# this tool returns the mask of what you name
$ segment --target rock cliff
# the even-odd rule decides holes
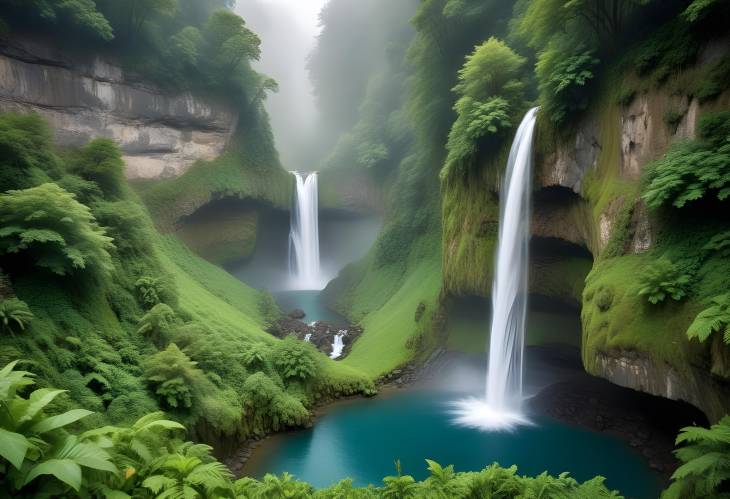
[[[85,57],[61,52],[43,41],[15,37],[0,44],[0,111],[34,111],[43,115],[52,126],[56,142],[61,146],[79,146],[99,136],[112,138],[119,144],[123,152],[129,179],[177,177],[196,161],[213,159],[222,152],[236,125],[239,116],[224,106],[189,94],[170,95],[124,71],[118,66],[100,57]]]

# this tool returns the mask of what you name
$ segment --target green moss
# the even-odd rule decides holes
[[[257,236],[258,218],[258,212],[254,210],[243,212],[235,212],[222,210],[209,216],[185,221],[176,232],[178,237],[191,249],[197,254],[210,261],[217,264],[224,264],[241,260],[250,256],[254,252]]]
[[[442,184],[443,254],[443,272],[444,288],[448,293],[465,295],[469,294],[486,295],[490,292],[499,223],[499,201],[495,192],[499,160],[495,160],[488,166],[481,169],[479,173],[469,174],[467,178],[453,177],[446,179]]]
[[[177,178],[152,182],[148,181],[136,183],[137,190],[142,196],[158,226],[166,230],[172,229],[177,221],[196,212],[199,208],[216,199],[231,198],[259,200],[277,207],[288,208],[292,190],[292,176],[281,167],[267,127],[254,127],[237,131],[227,152],[211,162],[199,161],[185,173]]]

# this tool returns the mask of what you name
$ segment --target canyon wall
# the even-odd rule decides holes
[[[121,146],[127,168],[127,178],[173,178],[185,171],[197,160],[212,160],[223,151],[237,123],[238,114],[220,104],[188,94],[170,95],[124,71],[118,66],[97,56],[87,57],[64,53],[41,41],[15,37],[0,44],[0,111],[35,111],[44,116],[51,125],[57,144],[61,146],[79,146],[96,137],[109,137]]]

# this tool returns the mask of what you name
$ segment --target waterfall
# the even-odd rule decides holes
[[[304,341],[309,343],[312,335],[311,333],[307,333],[306,335],[305,333]]]
[[[320,274],[319,237],[318,222],[318,175],[315,171],[308,174],[293,172],[296,179],[296,188],[295,197],[291,212],[291,218],[289,242],[289,271],[292,289],[309,290],[322,289],[324,286]]]
[[[507,429],[516,424],[527,422],[521,414],[524,341],[527,304],[527,291],[531,180],[532,162],[532,147],[537,108],[533,108],[525,115],[518,129],[510,151],[506,172],[501,191],[499,234],[492,294],[492,315],[485,400],[469,399],[456,403],[456,423],[484,429]]]
[[[347,330],[341,330],[336,334],[335,334],[332,346],[332,352],[330,355],[330,359],[336,359],[341,356],[344,349],[344,345],[343,338],[347,334]]]

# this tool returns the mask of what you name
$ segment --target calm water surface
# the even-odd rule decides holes
[[[266,472],[279,474],[286,471],[318,487],[328,486],[346,477],[351,477],[360,487],[369,484],[381,485],[382,477],[394,474],[394,460],[400,459],[404,472],[422,480],[427,477],[425,458],[434,459],[443,465],[454,464],[457,471],[479,470],[494,461],[506,466],[516,463],[520,474],[535,475],[547,470],[551,475],[567,471],[581,482],[597,475],[607,476],[607,485],[622,492],[626,497],[643,498],[657,498],[662,487],[659,480],[636,451],[622,441],[610,436],[577,428],[543,417],[533,418],[534,426],[522,427],[511,433],[484,433],[450,424],[448,404],[459,397],[454,392],[409,391],[367,401],[358,401],[335,408],[319,420],[313,429],[274,437],[271,443],[258,451],[248,465],[247,473],[261,478]]]
[[[299,290],[295,291],[282,291],[273,293],[274,296],[282,311],[286,314],[297,308],[303,310],[306,315],[302,320],[303,322],[310,323],[314,321],[325,321],[332,322],[336,324],[347,324],[348,321],[326,307],[320,295],[322,291],[316,290]]]

